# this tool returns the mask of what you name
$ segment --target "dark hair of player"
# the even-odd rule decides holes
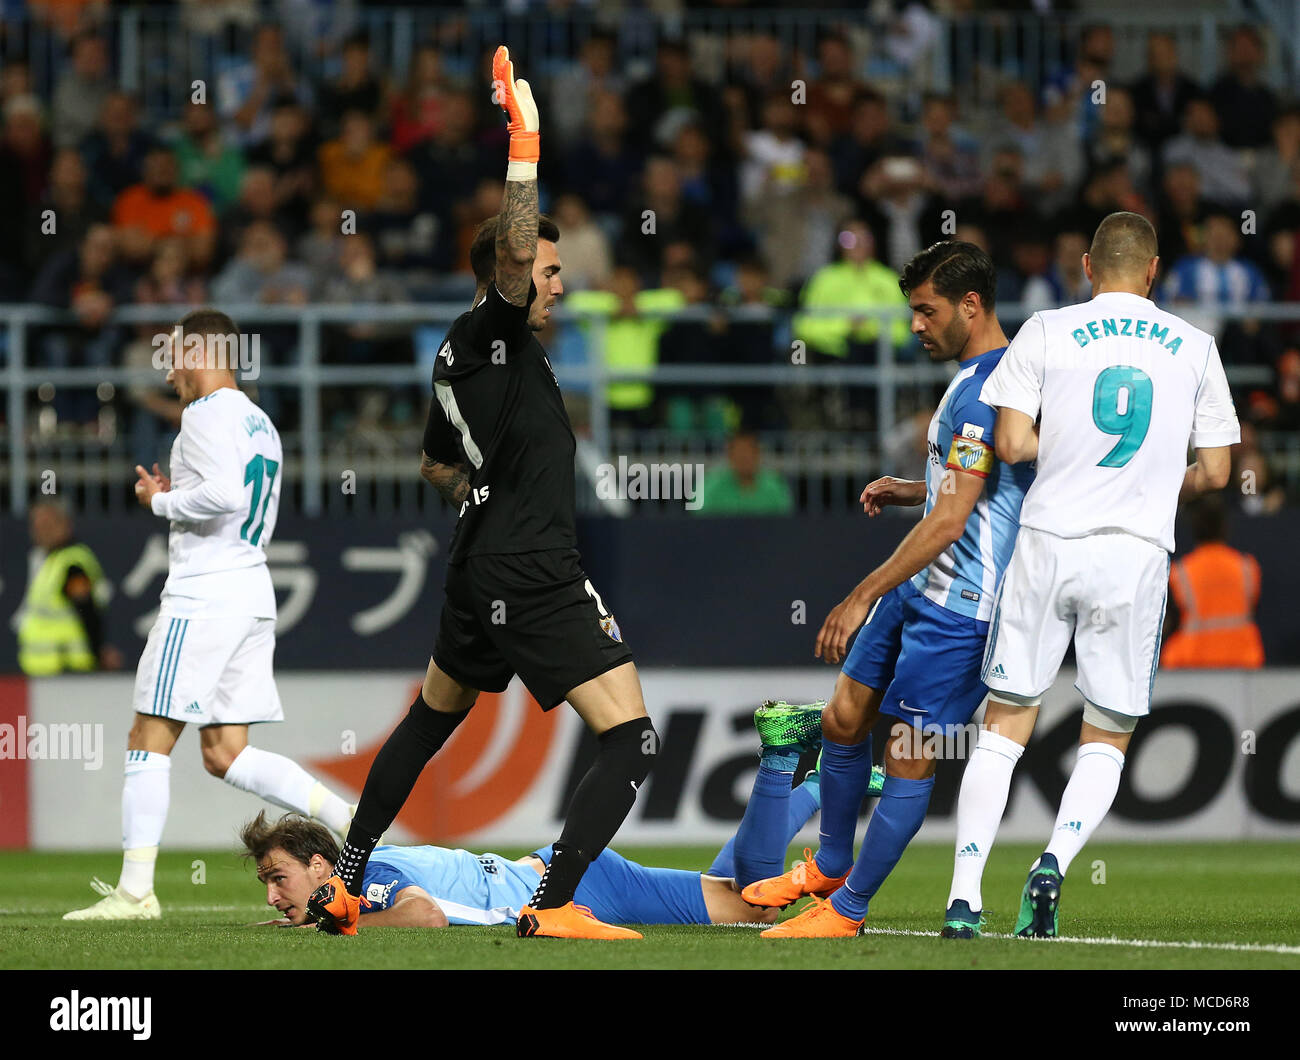
[[[470,260],[477,286],[481,288],[486,287],[492,280],[495,271],[496,259],[496,239],[500,214],[488,218],[479,224],[475,232],[470,251]],[[560,237],[559,229],[555,222],[546,214],[538,214],[538,238],[556,243]]]
[[[1088,253],[1093,274],[1104,276],[1139,274],[1144,272],[1152,259],[1158,256],[1158,245],[1155,230],[1146,218],[1133,212],[1122,211],[1110,214],[1102,220],[1095,233]]]
[[[240,330],[231,317],[224,313],[211,308],[201,308],[187,313],[177,324],[186,334],[219,335],[231,335],[237,338],[240,334]]]
[[[970,292],[977,293],[985,313],[994,309],[996,293],[996,270],[988,254],[973,243],[954,240],[936,242],[918,253],[903,267],[898,286],[906,296],[929,280],[937,293],[954,304]]]
[[[304,865],[309,863],[313,855],[318,854],[332,864],[336,864],[339,856],[339,847],[333,834],[322,824],[294,813],[286,813],[272,824],[263,810],[253,819],[245,824],[240,832],[240,840],[244,848],[242,856],[258,863],[274,849],[280,849]]]

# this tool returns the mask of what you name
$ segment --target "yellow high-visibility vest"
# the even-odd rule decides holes
[[[102,568],[92,551],[83,544],[75,543],[50,552],[38,570],[27,590],[18,635],[20,668],[29,676],[46,676],[68,671],[89,671],[95,669],[97,662],[76,609],[63,593],[69,569],[75,565],[85,571],[92,584],[92,594],[96,594],[103,582]]]
[[[591,350],[589,356],[602,356],[609,371],[650,373],[658,364],[658,345],[661,334],[671,323],[665,319],[624,318],[612,316],[618,309],[618,297],[609,291],[582,291],[566,297],[566,307],[610,315],[604,327],[604,350]],[[628,380],[608,383],[606,389],[607,407],[616,410],[636,410],[648,407],[655,397],[652,384]],[[635,307],[639,312],[674,309],[685,305],[685,297],[676,288],[643,290],[635,295]],[[581,328],[589,338],[592,332],[590,324],[584,320]]]

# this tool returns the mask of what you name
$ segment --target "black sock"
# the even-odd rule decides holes
[[[613,727],[598,737],[598,752],[595,760],[575,791],[562,834],[553,846],[552,859],[529,903],[535,909],[557,908],[570,902],[588,864],[603,851],[630,811],[638,788],[649,773],[657,752],[658,736],[649,718],[640,718]]]
[[[401,810],[424,768],[468,714],[468,710],[455,714],[436,711],[428,706],[421,693],[412,705],[407,715],[391,733],[373,762],[335,871],[342,879],[349,893],[357,896],[361,893],[364,868],[376,844]]]

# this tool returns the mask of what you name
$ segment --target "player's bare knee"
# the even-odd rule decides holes
[[[201,752],[204,768],[210,774],[219,779],[223,779],[238,754],[221,745],[202,746]]]
[[[869,705],[855,704],[849,695],[840,695],[838,688],[822,714],[822,727],[823,737],[839,744],[856,744],[865,739],[876,719]]]

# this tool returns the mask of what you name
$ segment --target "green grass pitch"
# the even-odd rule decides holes
[[[349,940],[311,931],[254,927],[272,915],[250,867],[228,852],[162,852],[157,890],[165,919],[149,923],[64,923],[61,914],[97,899],[87,884],[93,874],[113,882],[120,864],[117,853],[0,852],[0,969],[370,968],[541,969],[569,968],[707,969],[966,968],[1300,969],[1299,845],[1292,843],[1098,844],[1088,848],[1075,864],[1063,892],[1061,930],[1070,939],[1118,939],[1124,942],[1036,941],[988,937],[966,944],[937,938],[951,871],[951,845],[918,845],[912,848],[872,904],[867,927],[925,934],[873,934],[855,939],[781,942],[760,939],[756,928],[671,926],[644,928],[645,941],[626,944],[515,939],[510,926],[430,930],[373,929]],[[985,877],[986,932],[1010,934],[1025,873],[1037,850],[1009,843],[996,849]],[[714,851],[703,847],[627,848],[620,851],[646,864],[697,869],[709,863]]]

